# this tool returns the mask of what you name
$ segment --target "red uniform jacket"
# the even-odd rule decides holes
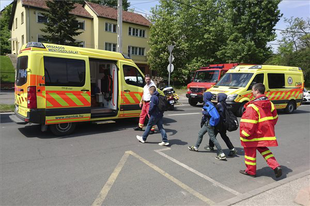
[[[244,147],[269,147],[278,146],[277,140],[276,140],[274,127],[278,119],[278,115],[273,103],[264,95],[260,95],[252,101],[249,102],[245,105],[246,109],[241,118],[240,123],[240,135],[241,145]]]

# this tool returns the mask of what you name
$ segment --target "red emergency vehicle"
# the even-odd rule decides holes
[[[230,69],[240,64],[238,63],[230,63],[228,64],[212,64],[206,67],[202,67],[198,70],[196,71],[192,80],[192,82],[187,85],[187,92],[186,96],[190,105],[195,106],[198,102],[202,103],[203,101],[203,93],[217,83],[224,74]]]

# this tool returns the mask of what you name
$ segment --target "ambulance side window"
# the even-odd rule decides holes
[[[16,84],[17,86],[21,86],[25,84],[27,81],[27,76],[28,60],[28,56],[22,56],[17,59],[17,67],[16,80]]]
[[[123,65],[124,76],[125,80],[126,83],[132,85],[142,87],[144,87],[145,84],[144,79],[141,73],[134,67],[126,65]]]
[[[64,58],[48,57],[44,57],[44,61],[45,75],[46,86],[84,86],[85,82],[85,61],[83,60],[71,59]]]
[[[257,74],[254,78],[249,87],[248,90],[252,90],[253,85],[257,83],[264,83],[264,74]]]
[[[268,80],[269,88],[271,89],[280,88],[284,88],[285,86],[285,78],[284,74],[270,73],[268,73]]]

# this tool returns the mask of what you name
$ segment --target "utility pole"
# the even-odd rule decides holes
[[[123,53],[122,52],[122,9],[123,11],[122,4],[122,0],[118,0],[118,7],[117,11],[118,9],[117,25],[118,30],[117,37],[117,52]]]

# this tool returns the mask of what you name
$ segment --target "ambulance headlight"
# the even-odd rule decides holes
[[[235,100],[235,99],[238,95],[239,94],[234,94],[232,95],[228,95],[226,100],[227,102],[231,102]]]

